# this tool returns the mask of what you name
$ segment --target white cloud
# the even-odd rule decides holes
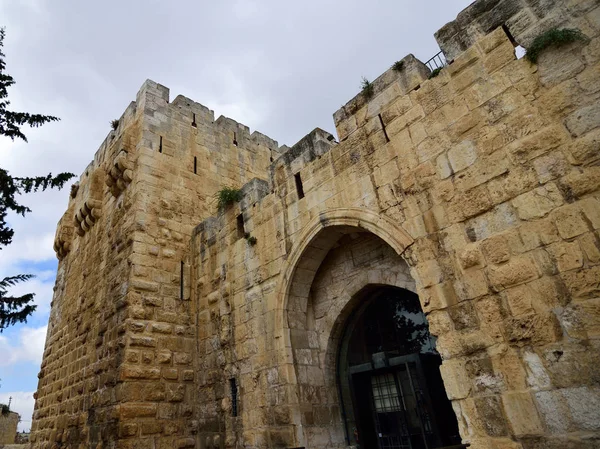
[[[31,420],[35,401],[33,397],[34,392],[13,391],[15,392],[4,392],[0,393],[0,403],[7,404],[11,399],[11,410],[15,412],[19,413],[21,420],[18,426],[18,432],[29,431],[31,427]]]
[[[50,310],[50,304],[52,300],[55,275],[55,271],[39,271],[15,268],[12,273],[7,273],[7,275],[14,275],[18,273],[27,273],[32,274],[36,277],[28,281],[20,283],[9,289],[9,294],[13,296],[20,296],[29,293],[35,293],[33,304],[37,305],[37,309],[34,313],[38,316],[47,315]]]
[[[6,367],[21,362],[33,362],[39,366],[41,363],[47,331],[47,326],[43,326],[38,328],[24,326],[19,329],[19,331],[16,343],[4,335],[0,334],[0,353],[3,357],[0,357],[0,366]]]

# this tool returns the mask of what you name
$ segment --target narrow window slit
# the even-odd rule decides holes
[[[526,53],[526,49],[520,45],[519,44],[514,37],[506,24],[502,24],[502,29],[515,49],[515,55],[516,59],[521,59]]]
[[[236,146],[238,146],[237,137],[237,135],[235,131],[233,134],[233,144]]]
[[[183,300],[184,298],[184,263],[185,262],[181,261],[180,268],[180,299]]]
[[[193,127],[197,127],[196,120],[196,115],[197,114],[193,113],[193,118],[191,126]]]
[[[241,212],[237,217],[236,221],[237,223],[237,234],[238,238],[244,238],[246,233],[245,230],[245,225],[243,215]]]
[[[194,156],[194,163],[193,168],[194,174],[197,174],[197,158],[198,157]]]
[[[163,140],[162,136],[160,136],[159,145],[159,153],[162,153],[163,145]]]
[[[232,407],[231,412],[233,417],[237,417],[238,415],[238,398],[237,383],[235,378],[230,378],[229,383],[230,383],[231,397],[231,401]]]
[[[385,125],[382,119],[381,114],[378,114],[378,116],[380,123],[381,126],[386,140],[386,142],[390,142],[390,140],[387,133]]]
[[[517,47],[519,45],[507,26],[506,24],[503,24],[502,27],[503,30],[510,41],[513,45],[515,47]]]
[[[304,193],[303,186],[300,173],[297,173],[294,175],[295,179],[296,188],[298,196],[298,200],[304,198],[305,194]]]

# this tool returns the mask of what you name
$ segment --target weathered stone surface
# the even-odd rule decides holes
[[[0,446],[5,447],[12,445],[15,441],[20,415],[15,412],[10,412],[6,414],[0,414]],[[20,445],[17,447],[21,447]]]
[[[400,70],[389,69],[374,81],[373,97],[362,91],[333,115],[340,142],[318,128],[290,148],[270,139],[181,96],[169,101],[168,89],[148,80],[80,178],[58,227],[54,246],[60,260],[32,428],[33,448],[71,447],[114,448],[346,448],[354,435],[353,406],[340,410],[338,355],[355,313],[383,286],[399,288],[403,295],[417,294],[442,359],[441,373],[464,439],[475,449],[591,448],[599,437],[600,238],[598,80],[600,53],[600,6],[591,0],[477,0],[436,35],[451,64],[430,80],[427,67],[411,55],[403,59]],[[590,40],[560,49],[546,48],[537,65],[514,58],[513,45],[502,25],[525,47],[542,31],[553,26],[580,26]],[[241,200],[218,209],[212,198],[224,185],[241,189]]]

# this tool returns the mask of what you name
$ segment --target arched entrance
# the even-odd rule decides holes
[[[352,445],[362,448],[375,449],[429,449],[458,445],[461,441],[455,416],[445,392],[439,369],[441,359],[435,348],[435,339],[429,332],[426,318],[421,309],[417,295],[408,290],[390,286],[368,286],[357,295],[355,310],[346,321],[339,347],[337,369],[339,392],[348,441]]]
[[[341,209],[323,213],[310,222],[298,237],[284,269],[275,312],[275,335],[278,347],[279,371],[289,379],[288,399],[279,402],[274,412],[274,416],[282,416],[292,432],[293,443],[286,447],[304,447],[314,449],[324,449],[356,447],[352,428],[348,428],[348,413],[354,413],[353,395],[349,401],[341,399],[339,376],[339,350],[342,346],[348,324],[359,316],[365,304],[375,300],[364,295],[387,286],[415,293],[416,287],[403,253],[412,242],[410,236],[401,228],[384,217],[369,211],[354,209]],[[379,446],[361,445],[362,449],[375,449]],[[381,446],[386,447],[412,447],[408,446]]]

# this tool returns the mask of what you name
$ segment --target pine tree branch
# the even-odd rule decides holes
[[[14,233],[6,221],[9,210],[23,216],[32,210],[16,201],[19,194],[54,188],[62,188],[66,182],[75,175],[68,173],[61,173],[55,176],[51,174],[35,177],[13,177],[5,170],[0,167],[0,248],[11,243]],[[19,139],[27,142],[27,138],[21,130],[21,126],[38,127],[50,122],[58,121],[60,119],[54,116],[13,111],[9,110],[8,88],[15,84],[14,78],[5,72],[6,67],[5,56],[2,51],[5,35],[5,29],[0,27],[0,135],[8,137],[12,140]],[[31,303],[35,295],[31,293],[20,296],[8,296],[7,290],[19,283],[31,279],[33,275],[23,274],[6,277],[0,281],[0,332],[7,327],[20,322],[26,322],[27,317],[35,311],[36,306]]]
[[[21,282],[24,282],[35,277],[30,274],[18,274],[18,275],[6,277],[0,280],[0,334],[6,328],[20,322],[26,322],[28,316],[36,310],[36,305],[31,304],[35,295],[30,293],[20,296],[7,296],[7,289]]]

